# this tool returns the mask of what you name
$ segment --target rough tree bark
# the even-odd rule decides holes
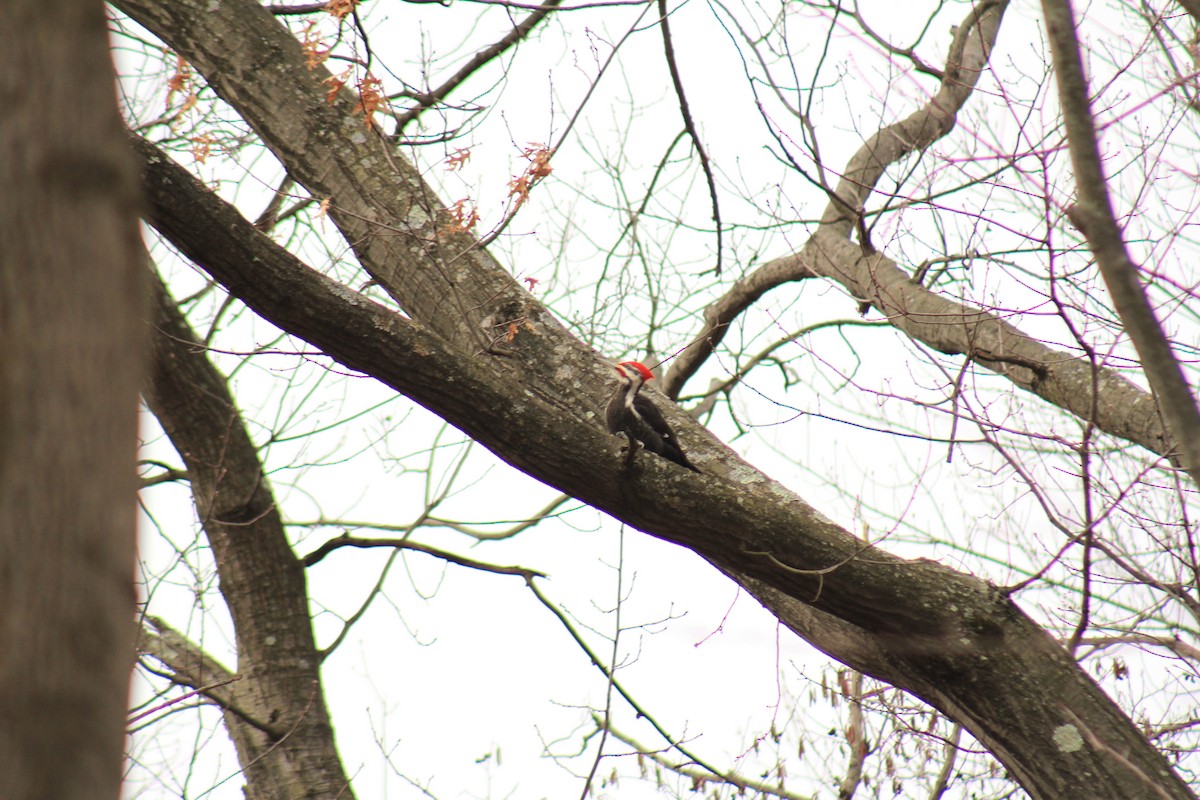
[[[232,618],[236,634],[240,677],[213,697],[220,705],[246,775],[247,795],[254,800],[284,800],[295,797],[354,798],[334,743],[319,675],[320,659],[311,628],[305,572],[288,542],[271,488],[224,378],[208,360],[201,345],[157,276],[149,277],[152,358],[144,397],[187,466],[197,512],[218,565],[221,592]],[[167,665],[179,681],[198,688],[212,682],[223,670],[184,638],[156,622],[157,636],[146,636],[141,649]]]
[[[326,103],[322,69],[310,74],[294,39],[254,2],[226,0],[216,14],[202,1],[121,0],[120,7],[185,56],[245,118],[297,180],[316,196],[330,199],[331,214],[365,268],[404,310],[406,317],[306,268],[152,146],[139,141],[154,226],[253,310],[351,368],[371,375],[442,416],[519,469],[653,535],[693,549],[746,588],[794,631],[842,662],[915,693],[967,727],[1006,765],[1034,798],[1191,797],[1189,790],[1146,739],[1061,647],[994,586],[929,561],[905,561],[865,544],[746,463],[677,411],[671,414],[703,477],[652,462],[628,475],[597,414],[610,387],[611,370],[465,235],[439,236],[444,205],[380,136],[367,135],[351,100]],[[848,273],[865,254],[847,238],[829,237],[821,257]],[[517,319],[530,323],[498,353],[493,340],[496,321]]]
[[[90,0],[56,3],[19,0],[6,4],[0,34],[0,325],[0,771],[5,799],[20,800],[118,797],[134,630],[135,475],[137,392],[140,375],[140,251],[136,174],[119,117],[102,3]]]

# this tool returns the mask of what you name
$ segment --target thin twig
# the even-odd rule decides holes
[[[200,687],[194,688],[178,697],[167,701],[146,710],[127,719],[127,724],[133,724],[157,712],[177,704],[194,696],[201,695],[208,697],[211,690],[221,687],[242,679],[240,673]]]
[[[616,678],[612,671],[590,647],[562,610],[557,607],[542,593],[533,579],[529,578],[526,583],[540,603],[548,609],[559,621],[593,664],[605,677],[612,687],[634,710],[639,718],[645,719],[671,747],[698,765],[709,771],[714,776],[724,778],[724,774],[690,751],[680,742],[673,738],[651,714],[637,702]]]
[[[696,784],[702,785],[705,781],[719,780],[742,791],[756,792],[764,796],[778,797],[782,800],[813,800],[813,796],[801,795],[786,790],[781,786],[771,786],[761,781],[731,773],[714,776],[702,773],[686,764],[680,764],[669,760],[658,750],[645,746],[630,735],[621,731],[610,724],[608,728],[613,737],[626,744],[639,754],[647,757],[664,768],[690,779]],[[601,724],[601,720],[595,718],[596,724]]]
[[[423,113],[445,99],[457,88],[481,68],[527,37],[532,30],[555,9],[561,5],[562,0],[547,0],[513,28],[502,38],[490,46],[481,50],[440,86],[432,91],[418,94],[416,105],[396,117],[397,125],[394,136],[398,138],[403,130]]]
[[[668,21],[669,13],[666,0],[658,0],[660,15],[660,27],[663,35],[665,56],[678,100],[685,127],[696,149],[708,185],[712,206],[712,218],[715,224],[716,238],[716,255],[715,274],[720,277],[722,270],[722,250],[723,228],[721,220],[718,197],[714,176],[708,155],[695,125],[684,89],[676,58]]]
[[[622,523],[618,536],[617,578],[614,629],[610,659],[610,664],[617,665],[619,658],[619,647],[621,631],[621,611],[623,604],[623,580],[624,550],[626,527]],[[590,792],[604,754],[604,749],[609,735],[608,724],[612,720],[613,694],[613,679],[607,681],[605,706],[603,714],[604,723],[601,727],[601,736],[591,768],[584,785],[580,800],[585,800]]]
[[[929,800],[939,800],[949,788],[950,780],[953,775],[959,749],[959,744],[963,728],[956,722],[949,736],[945,741],[943,749],[944,757],[942,767],[929,794]]]

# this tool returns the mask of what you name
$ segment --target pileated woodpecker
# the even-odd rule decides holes
[[[687,458],[680,446],[674,433],[660,410],[647,398],[641,395],[640,391],[645,382],[654,378],[651,371],[640,362],[628,361],[615,366],[621,382],[608,404],[606,414],[608,428],[612,434],[624,433],[629,441],[628,448],[627,465],[631,465],[640,445],[666,459],[695,472],[700,472]]]

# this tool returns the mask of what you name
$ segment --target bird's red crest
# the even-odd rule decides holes
[[[618,368],[623,367],[637,371],[645,381],[652,380],[654,376],[650,369],[640,362],[634,361],[628,361],[619,363]]]

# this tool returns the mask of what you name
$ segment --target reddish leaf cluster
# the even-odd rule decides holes
[[[554,151],[546,145],[537,143],[531,143],[521,154],[530,162],[521,175],[513,178],[509,183],[510,197],[516,197],[516,207],[520,207],[528,198],[532,188],[544,178],[551,174],[553,170],[550,163]]]
[[[449,233],[469,232],[475,228],[480,218],[474,203],[468,198],[463,198],[458,200],[446,210],[452,220],[442,228],[442,232]]]
[[[471,148],[456,148],[455,152],[446,159],[446,169],[449,171],[454,171],[462,169],[470,159],[471,155]]]
[[[317,21],[311,19],[304,27],[302,31],[301,46],[305,56],[307,66],[310,71],[316,68],[327,60],[332,49],[324,45],[323,36],[320,31]]]
[[[373,114],[387,104],[387,98],[382,89],[381,80],[369,74],[357,82],[357,88],[359,95],[359,99],[354,108],[355,112],[362,112],[368,127],[373,124]]]
[[[351,68],[347,68],[346,70],[338,75],[331,76],[324,81],[329,87],[326,93],[325,98],[327,103],[332,106],[336,99],[337,95],[345,85],[351,74]]]
[[[325,7],[325,11],[339,20],[342,20],[354,11],[360,0],[330,0]]]
[[[183,99],[179,108],[171,117],[171,125],[173,129],[178,126],[184,115],[196,105],[198,97],[193,86],[192,72],[182,55],[176,57],[176,67],[174,72],[168,80],[167,85],[168,90],[165,102],[165,108],[169,111],[176,94],[183,94]]]

